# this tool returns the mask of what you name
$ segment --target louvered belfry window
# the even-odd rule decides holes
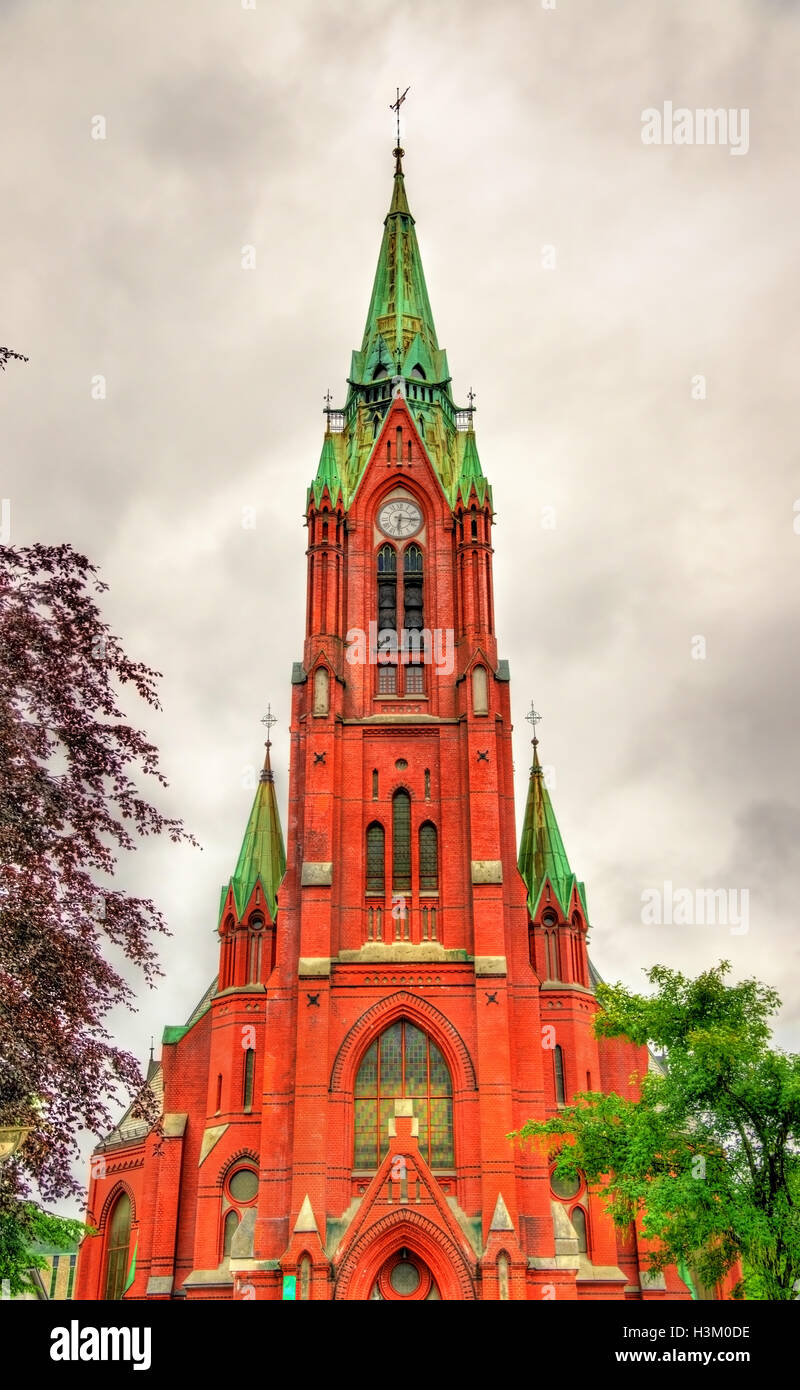
[[[407,791],[400,789],[393,796],[392,889],[393,893],[411,893],[411,852],[410,829],[410,797]]]

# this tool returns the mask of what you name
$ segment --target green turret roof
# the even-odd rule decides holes
[[[243,914],[256,885],[260,882],[271,917],[275,920],[277,905],[277,891],[285,872],[286,857],[273,777],[269,760],[269,744],[235,870],[229,884],[222,888],[220,917],[230,888],[232,889],[237,912]]]
[[[456,501],[459,494],[466,504],[469,500],[473,484],[479,501],[482,506],[487,493],[488,483],[483,472],[478,454],[474,431],[470,423],[470,428],[458,435],[458,445],[461,456]],[[489,489],[490,500],[491,502],[491,489]]]
[[[571,869],[540,764],[535,740],[529,790],[519,854],[518,867],[528,889],[528,906],[532,917],[536,915],[545,883],[549,881],[564,915],[568,916],[573,890],[577,891],[586,914],[585,885],[577,880]]]

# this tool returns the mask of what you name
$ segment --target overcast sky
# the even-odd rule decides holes
[[[359,345],[391,186],[394,88],[410,86],[403,127],[407,184],[440,343],[447,348],[457,400],[475,387],[477,444],[495,499],[495,586],[500,655],[510,660],[520,810],[531,760],[524,711],[536,700],[542,760],[554,770],[553,800],[573,868],[587,883],[594,959],[603,977],[642,987],[642,968],[661,961],[693,974],[723,957],[778,988],[785,1002],[777,1039],[796,1048],[800,1006],[796,901],[800,887],[798,708],[797,360],[798,72],[800,13],[792,0],[560,0],[548,11],[536,0],[437,0],[257,1],[161,0],[6,0],[0,11],[4,119],[1,342],[31,357],[0,376],[2,496],[10,499],[14,543],[69,541],[98,564],[110,586],[103,612],[130,655],[162,671],[163,714],[127,707],[156,740],[171,787],[161,804],[185,819],[204,849],[149,845],[121,866],[120,883],[159,901],[174,934],[161,951],[166,978],[113,1026],[128,1047],[145,1057],[151,1033],[184,1020],[215,972],[218,887],[232,872],[252,797],[245,771],[261,760],[265,703],[278,713],[273,759],[282,804],[286,797],[291,663],[302,655],[305,590],[304,492],[320,457],[325,389],[342,403],[351,348]],[[749,890],[749,927],[641,925],[642,893],[664,885]],[[642,143],[643,109],[747,109],[750,146]],[[91,398],[95,376],[106,377],[107,399]],[[245,245],[255,247],[256,268],[241,268]],[[92,139],[94,117],[105,117],[106,139]],[[257,509],[254,530],[241,527],[246,507]]]

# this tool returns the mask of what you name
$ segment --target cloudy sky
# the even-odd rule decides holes
[[[642,986],[642,968],[661,961],[693,973],[725,957],[782,992],[779,1042],[797,1046],[800,1005],[796,911],[800,872],[797,712],[800,495],[795,392],[798,310],[796,149],[800,12],[792,0],[559,0],[548,10],[536,0],[346,0],[254,0],[116,0],[6,0],[0,14],[4,116],[1,341],[31,357],[0,377],[2,496],[10,499],[14,543],[70,541],[96,561],[110,586],[103,612],[131,655],[162,671],[163,712],[128,711],[156,739],[171,786],[163,808],[184,817],[204,850],[149,845],[121,866],[121,883],[156,897],[174,933],[161,952],[166,978],[113,1027],[143,1057],[151,1034],[185,1018],[215,972],[218,886],[231,873],[250,803],[247,774],[262,755],[261,713],[272,701],[278,790],[286,796],[290,665],[302,654],[305,585],[303,502],[321,450],[323,392],[343,401],[350,349],[359,344],[391,185],[393,90],[411,85],[403,127],[407,181],[440,342],[447,348],[457,398],[476,389],[478,448],[495,493],[496,599],[500,654],[510,660],[520,808],[530,759],[525,711],[533,697],[556,809],[572,865],[588,886],[593,955],[603,976]],[[722,925],[642,925],[642,894],[665,884],[749,892],[747,931]],[[749,146],[642,143],[642,112],[665,105],[747,112]],[[255,247],[256,267],[242,269],[242,247]],[[105,377],[106,399],[92,399],[95,377]],[[256,527],[242,528],[243,508],[255,508]]]

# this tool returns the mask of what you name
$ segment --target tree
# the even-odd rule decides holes
[[[160,974],[153,937],[167,929],[152,900],[131,895],[112,885],[118,852],[134,849],[142,836],[167,834],[172,841],[193,840],[180,821],[165,817],[139,790],[131,775],[138,772],[164,786],[156,747],[126,721],[118,699],[121,687],[131,687],[150,707],[159,708],[156,672],[128,658],[102,618],[94,597],[107,589],[91,562],[68,546],[0,547],[0,1046],[0,1126],[30,1127],[19,1154],[0,1165],[0,1215],[24,1225],[32,1182],[47,1200],[82,1191],[72,1171],[81,1129],[100,1133],[111,1127],[110,1102],[119,1103],[120,1093],[147,1096],[136,1059],[116,1046],[103,1021],[118,1004],[132,1005],[134,991],[108,956],[140,968],[147,983]]]
[[[623,1229],[640,1217],[644,1234],[656,1244],[649,1261],[656,1271],[672,1263],[695,1269],[704,1283],[713,1287],[741,1261],[745,1275],[736,1294],[771,1300],[795,1299],[800,1272],[800,1057],[771,1049],[768,1020],[781,1004],[776,992],[754,979],[727,986],[728,961],[692,979],[659,965],[645,973],[656,991],[651,997],[631,993],[621,985],[597,987],[602,1008],[594,1023],[598,1036],[622,1036],[666,1050],[666,1071],[652,1070],[642,1079],[640,1100],[630,1101],[615,1094],[579,1093],[574,1103],[546,1122],[528,1122],[513,1138],[547,1144],[560,1176],[571,1177],[582,1170],[590,1183],[607,1183],[602,1196],[616,1224]]]
[[[47,1268],[47,1261],[35,1248],[36,1244],[65,1249],[74,1248],[88,1230],[82,1222],[60,1217],[45,1211],[30,1201],[16,1201],[12,1204],[0,1204],[0,1269],[3,1279],[8,1281],[7,1296],[12,1298],[35,1289],[30,1270]]]
[[[25,362],[29,360],[26,356],[4,346],[0,346],[0,370],[4,371],[9,360],[17,360]]]

